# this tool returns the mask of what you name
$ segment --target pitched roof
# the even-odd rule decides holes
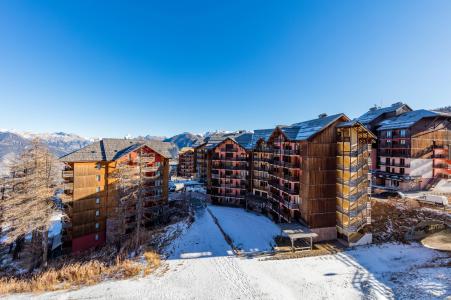
[[[407,128],[412,126],[416,123],[422,119],[426,118],[442,116],[451,118],[451,114],[444,113],[427,110],[421,109],[413,111],[406,112],[398,116],[386,120],[380,121],[378,130],[385,130],[403,128]]]
[[[96,161],[113,161],[145,145],[166,158],[173,158],[170,150],[172,147],[172,143],[157,141],[148,141],[125,139],[115,139],[107,138],[95,142],[87,146],[63,156],[59,159],[62,161],[67,162]]]
[[[375,134],[360,122],[358,120],[354,119],[354,120],[343,122],[337,124],[337,128],[342,128],[359,126],[364,130],[374,139],[376,139],[376,138]]]
[[[394,112],[400,108],[404,106],[406,106],[410,111],[411,109],[408,105],[401,102],[397,102],[387,107],[379,108],[376,107],[372,108],[367,112],[361,116],[356,119],[365,125],[371,122],[384,114],[392,112]]]
[[[253,133],[244,133],[232,138],[232,139],[236,141],[240,146],[248,150],[250,150],[252,149],[252,145]]]
[[[280,129],[285,135],[289,140],[298,141],[307,140],[315,135],[327,127],[340,118],[343,117],[348,118],[344,114],[340,113],[341,114],[336,114],[302,122],[293,124],[294,125],[284,127],[280,127]]]
[[[206,148],[210,150],[211,149],[215,148],[217,144],[221,143],[223,141],[228,138],[233,138],[242,133],[217,133],[208,137]]]
[[[270,137],[274,130],[275,129],[257,129],[259,130],[254,130],[250,144],[250,148],[255,148],[259,140],[262,140],[266,142],[268,141]]]

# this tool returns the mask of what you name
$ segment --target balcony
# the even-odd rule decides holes
[[[155,157],[153,156],[141,156],[140,158],[140,162],[145,163],[151,163],[155,162]]]
[[[238,152],[238,149],[236,148],[220,148],[220,152]]]
[[[247,165],[232,166],[220,164],[218,165],[212,165],[212,169],[223,170],[241,170],[243,171],[248,169]]]
[[[248,158],[244,157],[234,157],[216,156],[212,156],[212,160],[215,161],[231,161],[244,162],[248,161]]]
[[[283,200],[282,202],[282,206],[283,205],[289,209],[292,210],[298,210],[299,208],[299,204],[294,202],[290,201]]]
[[[301,153],[302,152],[298,149],[294,150],[290,149],[282,149],[281,152],[283,155],[300,155]]]
[[[253,178],[254,179],[262,181],[269,181],[269,177],[260,176],[258,175],[254,175]]]
[[[274,165],[281,166],[285,168],[293,168],[295,169],[300,168],[300,163],[298,162],[288,162],[276,160],[273,160],[272,163]]]
[[[408,163],[401,163],[385,162],[382,161],[377,163],[382,166],[389,166],[405,168],[409,168],[410,166],[410,164]]]
[[[159,166],[146,166],[141,168],[142,172],[155,172],[160,170],[162,168]]]

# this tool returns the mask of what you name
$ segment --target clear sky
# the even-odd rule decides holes
[[[451,1],[322,1],[318,0],[296,1],[195,1],[41,1],[1,0],[0,5],[0,127],[39,132],[65,131],[87,136],[120,137],[129,134],[171,135],[186,131],[200,133],[210,130],[227,130],[269,128],[277,124],[288,124],[314,118],[323,111],[329,114],[343,112],[354,118],[375,104],[386,105],[399,101],[407,102],[412,108],[435,108],[451,104]]]

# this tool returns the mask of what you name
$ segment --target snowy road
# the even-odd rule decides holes
[[[53,299],[384,299],[388,298],[415,299],[442,299],[451,294],[451,272],[449,268],[438,268],[418,267],[432,262],[436,263],[447,255],[423,247],[417,244],[409,245],[397,245],[393,244],[365,247],[335,255],[286,260],[264,260],[236,257],[233,253],[213,219],[205,210],[200,210],[196,216],[196,220],[188,230],[169,247],[170,255],[166,265],[156,273],[145,278],[109,282],[68,292],[49,293],[37,296],[38,298]],[[259,246],[269,244],[272,235],[262,234],[268,230],[275,230],[272,223],[263,217],[248,213],[241,209],[213,207],[212,211],[225,231],[235,240],[247,240],[242,232],[247,232],[249,240],[243,247],[253,247],[252,240]],[[17,298],[29,299],[25,295]]]

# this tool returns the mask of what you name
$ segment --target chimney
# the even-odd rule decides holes
[[[379,108],[375,105],[368,110],[371,111],[371,112],[376,110]]]
[[[327,117],[327,113],[320,113],[322,114],[318,115],[318,118],[321,119]]]

